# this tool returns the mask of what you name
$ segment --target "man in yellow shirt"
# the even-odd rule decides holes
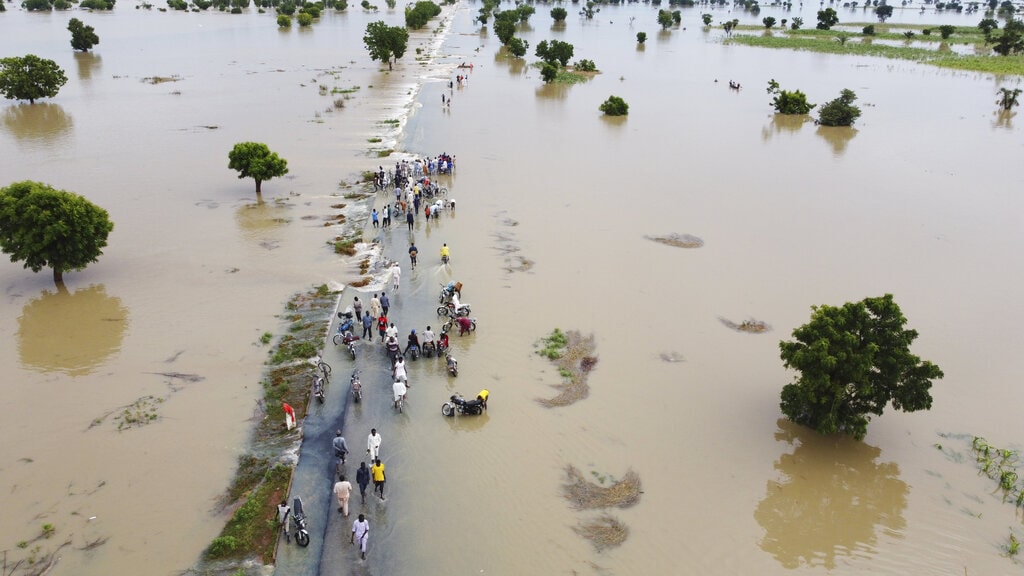
[[[445,243],[440,250],[440,255],[443,263],[447,264],[450,258],[450,250],[446,243]]]
[[[370,470],[374,485],[374,493],[379,493],[380,500],[385,502],[384,491],[384,487],[386,479],[384,470],[386,469],[380,459],[377,459],[371,467]]]

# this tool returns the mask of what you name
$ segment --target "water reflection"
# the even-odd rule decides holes
[[[60,138],[70,131],[73,125],[72,119],[59,104],[43,102],[32,104],[23,103],[9,106],[4,110],[3,117],[4,128],[20,140],[31,140],[52,141]]]
[[[502,46],[495,54],[494,61],[496,65],[503,66],[507,66],[509,71],[510,75],[514,77],[523,75],[526,69],[526,60],[522,58],[516,57],[509,53],[506,47]]]
[[[261,199],[257,203],[241,205],[236,212],[236,222],[247,238],[251,239],[264,240],[269,232],[285,226],[290,222],[289,211],[290,205],[281,198],[271,202],[266,202]]]
[[[765,142],[769,141],[774,135],[783,134],[793,134],[800,130],[805,124],[812,121],[810,115],[782,114],[774,114],[770,123],[762,128],[762,140]]]
[[[995,113],[995,117],[992,123],[993,129],[1004,129],[1013,130],[1012,119],[1016,116],[1016,112],[1004,110],[1001,110]]]
[[[537,97],[550,100],[565,100],[571,87],[570,84],[552,82],[543,84],[537,88],[536,87],[535,93]]]
[[[766,532],[759,546],[786,568],[796,568],[802,565],[835,568],[837,556],[862,556],[873,552],[880,528],[890,533],[900,533],[906,525],[903,512],[907,505],[908,485],[899,479],[899,467],[893,462],[876,463],[881,449],[850,439],[825,437],[781,419],[775,439],[796,446],[792,453],[782,455],[774,466],[783,478],[768,482],[765,497],[754,512],[754,517]]]
[[[851,127],[843,127],[819,126],[816,133],[828,142],[832,147],[834,157],[842,156],[846,149],[849,142],[857,134],[857,130]]]
[[[78,69],[78,76],[80,80],[90,80],[94,72],[98,72],[102,65],[102,59],[100,55],[89,52],[76,52],[74,56]]]
[[[118,298],[106,295],[104,285],[95,285],[71,293],[65,289],[54,292],[44,291],[41,296],[27,302],[18,321],[18,348],[22,365],[44,371],[62,371],[73,376],[88,374],[101,365],[120,348],[128,322],[128,311]]]

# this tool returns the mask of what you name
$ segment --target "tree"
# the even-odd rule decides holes
[[[68,29],[72,34],[71,43],[73,49],[85,52],[89,50],[100,41],[92,26],[88,26],[76,18],[73,18],[69,20]]]
[[[52,11],[52,4],[50,0],[25,0],[21,5],[28,11]]]
[[[636,36],[636,37],[638,44],[643,45],[645,42],[647,38],[647,34],[644,32],[638,32]]]
[[[507,46],[509,53],[518,58],[522,58],[527,53],[528,47],[528,42],[514,36],[510,41]]]
[[[279,14],[277,17],[277,25],[281,28],[290,28],[292,23],[290,16],[285,14]]]
[[[7,99],[28,99],[31,105],[37,99],[47,97],[55,97],[63,85],[67,82],[67,78],[61,68],[53,61],[30,54],[23,57],[10,57],[0,59],[0,91]]]
[[[657,21],[663,30],[669,28],[673,23],[672,13],[667,10],[658,10]]]
[[[848,89],[843,89],[840,96],[838,98],[828,102],[819,109],[819,123],[826,126],[851,126],[861,114],[860,108],[852,104],[857,98],[854,92]]]
[[[871,413],[879,416],[890,401],[895,409],[909,412],[930,408],[933,400],[929,392],[933,380],[943,378],[943,373],[939,367],[910,353],[909,346],[918,335],[917,331],[904,329],[906,320],[890,294],[836,307],[824,305],[812,307],[811,321],[793,331],[794,341],[780,341],[781,357],[785,366],[801,372],[794,382],[783,386],[781,408],[786,417],[798,424],[810,427],[823,434],[848,434],[859,440],[865,436]]]
[[[553,82],[556,78],[558,74],[558,68],[554,65],[550,63],[546,62],[542,65],[541,71],[541,75],[542,79],[545,83],[549,83]]]
[[[405,12],[406,27],[414,29],[420,29],[424,27],[430,19],[440,14],[441,10],[440,6],[428,0],[420,0],[413,6],[407,6]]]
[[[940,36],[944,39],[948,39],[956,30],[955,26],[949,25],[940,25],[939,28]]]
[[[819,10],[817,13],[818,22],[816,28],[820,30],[828,30],[839,22],[838,16],[835,10],[831,8],[828,8],[823,10]]]
[[[1000,99],[996,101],[1005,111],[1009,111],[1015,106],[1019,105],[1018,98],[1022,91],[1021,89],[1009,89],[1004,87],[999,89],[996,96],[1000,96]]]
[[[402,27],[389,27],[381,20],[367,25],[366,32],[363,39],[365,46],[369,52],[372,60],[379,60],[388,64],[390,71],[392,68],[392,56],[396,61],[403,56],[407,46],[409,35],[408,30]]]
[[[805,94],[798,90],[793,92],[781,90],[777,81],[771,79],[768,84],[767,93],[776,95],[773,99],[772,103],[777,113],[789,115],[800,115],[807,114],[817,105],[808,103]]]
[[[107,238],[113,227],[107,212],[79,195],[56,189],[39,182],[21,181],[0,190],[0,251],[10,255],[11,262],[24,261],[24,267],[36,272],[45,267],[52,268],[54,281],[59,286],[63,286],[63,272],[84,269],[89,264],[97,261],[107,243]]]
[[[769,16],[762,19],[762,23],[766,29],[771,29],[775,25],[777,21],[774,17]]]
[[[566,66],[573,55],[574,50],[574,46],[569,43],[556,40],[539,42],[535,50],[535,55],[540,58],[545,62],[553,65],[557,62],[562,67]]]
[[[711,25],[713,19],[712,14],[709,13],[705,13],[701,15],[702,21],[705,27],[707,27]]]
[[[252,142],[243,142],[235,145],[229,153],[229,168],[239,172],[239,178],[255,178],[257,196],[261,195],[261,185],[263,181],[288,174],[287,161],[268,149],[267,144]]]
[[[876,7],[874,11],[876,15],[880,22],[884,23],[888,18],[892,16],[893,11],[893,7],[889,5],[884,4]]]
[[[794,17],[790,26],[792,30],[797,30],[801,28],[803,24],[803,19],[800,17]]]
[[[296,15],[296,20],[300,27],[307,27],[312,25],[314,18],[310,13],[301,11]]]
[[[977,26],[987,38],[990,36],[992,30],[998,29],[999,25],[997,20],[990,18],[982,19]]]
[[[612,95],[604,102],[599,106],[599,110],[606,115],[613,116],[619,116],[628,115],[628,104],[620,97]]]
[[[564,22],[567,16],[567,9],[560,7],[556,7],[551,9],[550,14],[555,22]]]
[[[1005,56],[1024,52],[1024,22],[1010,18],[1006,23],[1000,35],[995,37],[990,32],[986,39],[986,43],[993,42],[993,50],[998,54]]]
[[[504,12],[495,17],[494,30],[497,35],[499,40],[502,44],[507,46],[511,39],[514,37],[516,24],[516,20],[508,17],[501,17],[505,14],[509,14],[509,12]]]

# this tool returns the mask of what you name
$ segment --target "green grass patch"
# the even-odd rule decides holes
[[[766,35],[737,35],[727,39],[726,43],[768,48],[802,50],[822,53],[880,57],[913,61],[925,64],[946,68],[1006,75],[1024,75],[1024,55],[1005,56],[991,55],[962,55],[925,48],[906,46],[895,46],[876,43],[862,43],[853,36],[844,45],[834,39],[843,32],[834,31],[799,30],[793,33]],[[950,40],[958,40],[955,35]],[[942,41],[937,37],[931,40]],[[929,38],[922,36],[914,39]]]
[[[250,493],[244,504],[237,509],[218,537],[213,540],[203,555],[208,559],[243,558],[255,553],[263,563],[272,560],[279,529],[276,522],[276,504],[286,496],[291,475],[291,467],[280,463],[265,472],[257,488]]]
[[[539,339],[537,346],[541,347],[536,353],[550,360],[556,360],[564,355],[568,341],[566,336],[559,328],[555,328],[550,335]]]
[[[378,143],[382,142],[382,138],[378,137],[367,138],[367,142],[372,143]]]
[[[335,87],[331,89],[331,94],[352,94],[360,90],[360,86],[352,86],[354,87],[343,89]]]

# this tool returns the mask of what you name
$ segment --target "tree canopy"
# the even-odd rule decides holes
[[[943,374],[939,367],[912,354],[908,348],[919,334],[914,330],[904,330],[906,320],[891,294],[837,307],[824,305],[813,307],[810,322],[793,330],[794,341],[780,341],[781,357],[785,366],[801,372],[794,382],[783,387],[780,406],[785,416],[796,423],[810,427],[823,434],[849,434],[859,440],[865,436],[871,413],[879,416],[890,401],[896,409],[908,412],[931,408],[931,380],[943,378]]]
[[[45,267],[51,268],[56,285],[63,285],[63,272],[83,269],[89,264],[97,261],[107,243],[107,238],[113,227],[107,212],[79,195],[54,188],[39,182],[21,181],[0,189],[0,251],[10,255],[11,262],[24,261],[24,267],[36,272]]]
[[[817,12],[817,18],[818,22],[816,28],[820,30],[830,30],[831,27],[839,23],[839,19],[835,10],[831,8],[826,8]]]
[[[557,40],[549,41],[545,40],[538,43],[535,49],[535,55],[540,58],[546,63],[553,65],[557,62],[560,66],[565,67],[573,56],[574,50],[574,46],[569,43]]]
[[[388,64],[390,71],[392,67],[392,57],[396,60],[403,56],[407,48],[409,33],[407,29],[399,26],[388,26],[382,21],[368,23],[363,40],[372,60],[379,60]]]
[[[861,114],[860,108],[852,104],[857,98],[856,94],[851,90],[847,89],[843,89],[839,97],[826,103],[819,110],[819,123],[826,126],[851,126]]]
[[[287,161],[271,151],[266,144],[254,142],[243,142],[235,145],[229,153],[229,168],[239,172],[238,178],[255,178],[256,192],[260,196],[262,181],[288,174]]]
[[[623,116],[628,114],[629,105],[620,97],[612,95],[608,97],[608,99],[599,106],[599,110],[605,114],[611,116]]]
[[[414,29],[419,29],[424,27],[430,19],[440,14],[441,10],[440,6],[429,0],[419,0],[415,5],[406,7],[405,12],[406,27]]]
[[[8,99],[28,100],[31,104],[37,99],[56,96],[62,86],[67,82],[67,78],[62,69],[53,61],[30,54],[23,57],[9,57],[0,59],[0,92]]]
[[[890,5],[884,4],[876,7],[874,11],[880,22],[884,23],[888,18],[892,16],[893,12],[893,7]]]
[[[74,50],[83,51],[87,51],[100,42],[99,38],[92,26],[85,25],[83,22],[76,18],[70,19],[67,29],[72,33],[71,44]]]
[[[816,105],[808,102],[805,94],[799,90],[793,91],[781,90],[779,83],[771,78],[767,90],[768,94],[774,94],[772,104],[778,114],[799,115],[808,114]]]

